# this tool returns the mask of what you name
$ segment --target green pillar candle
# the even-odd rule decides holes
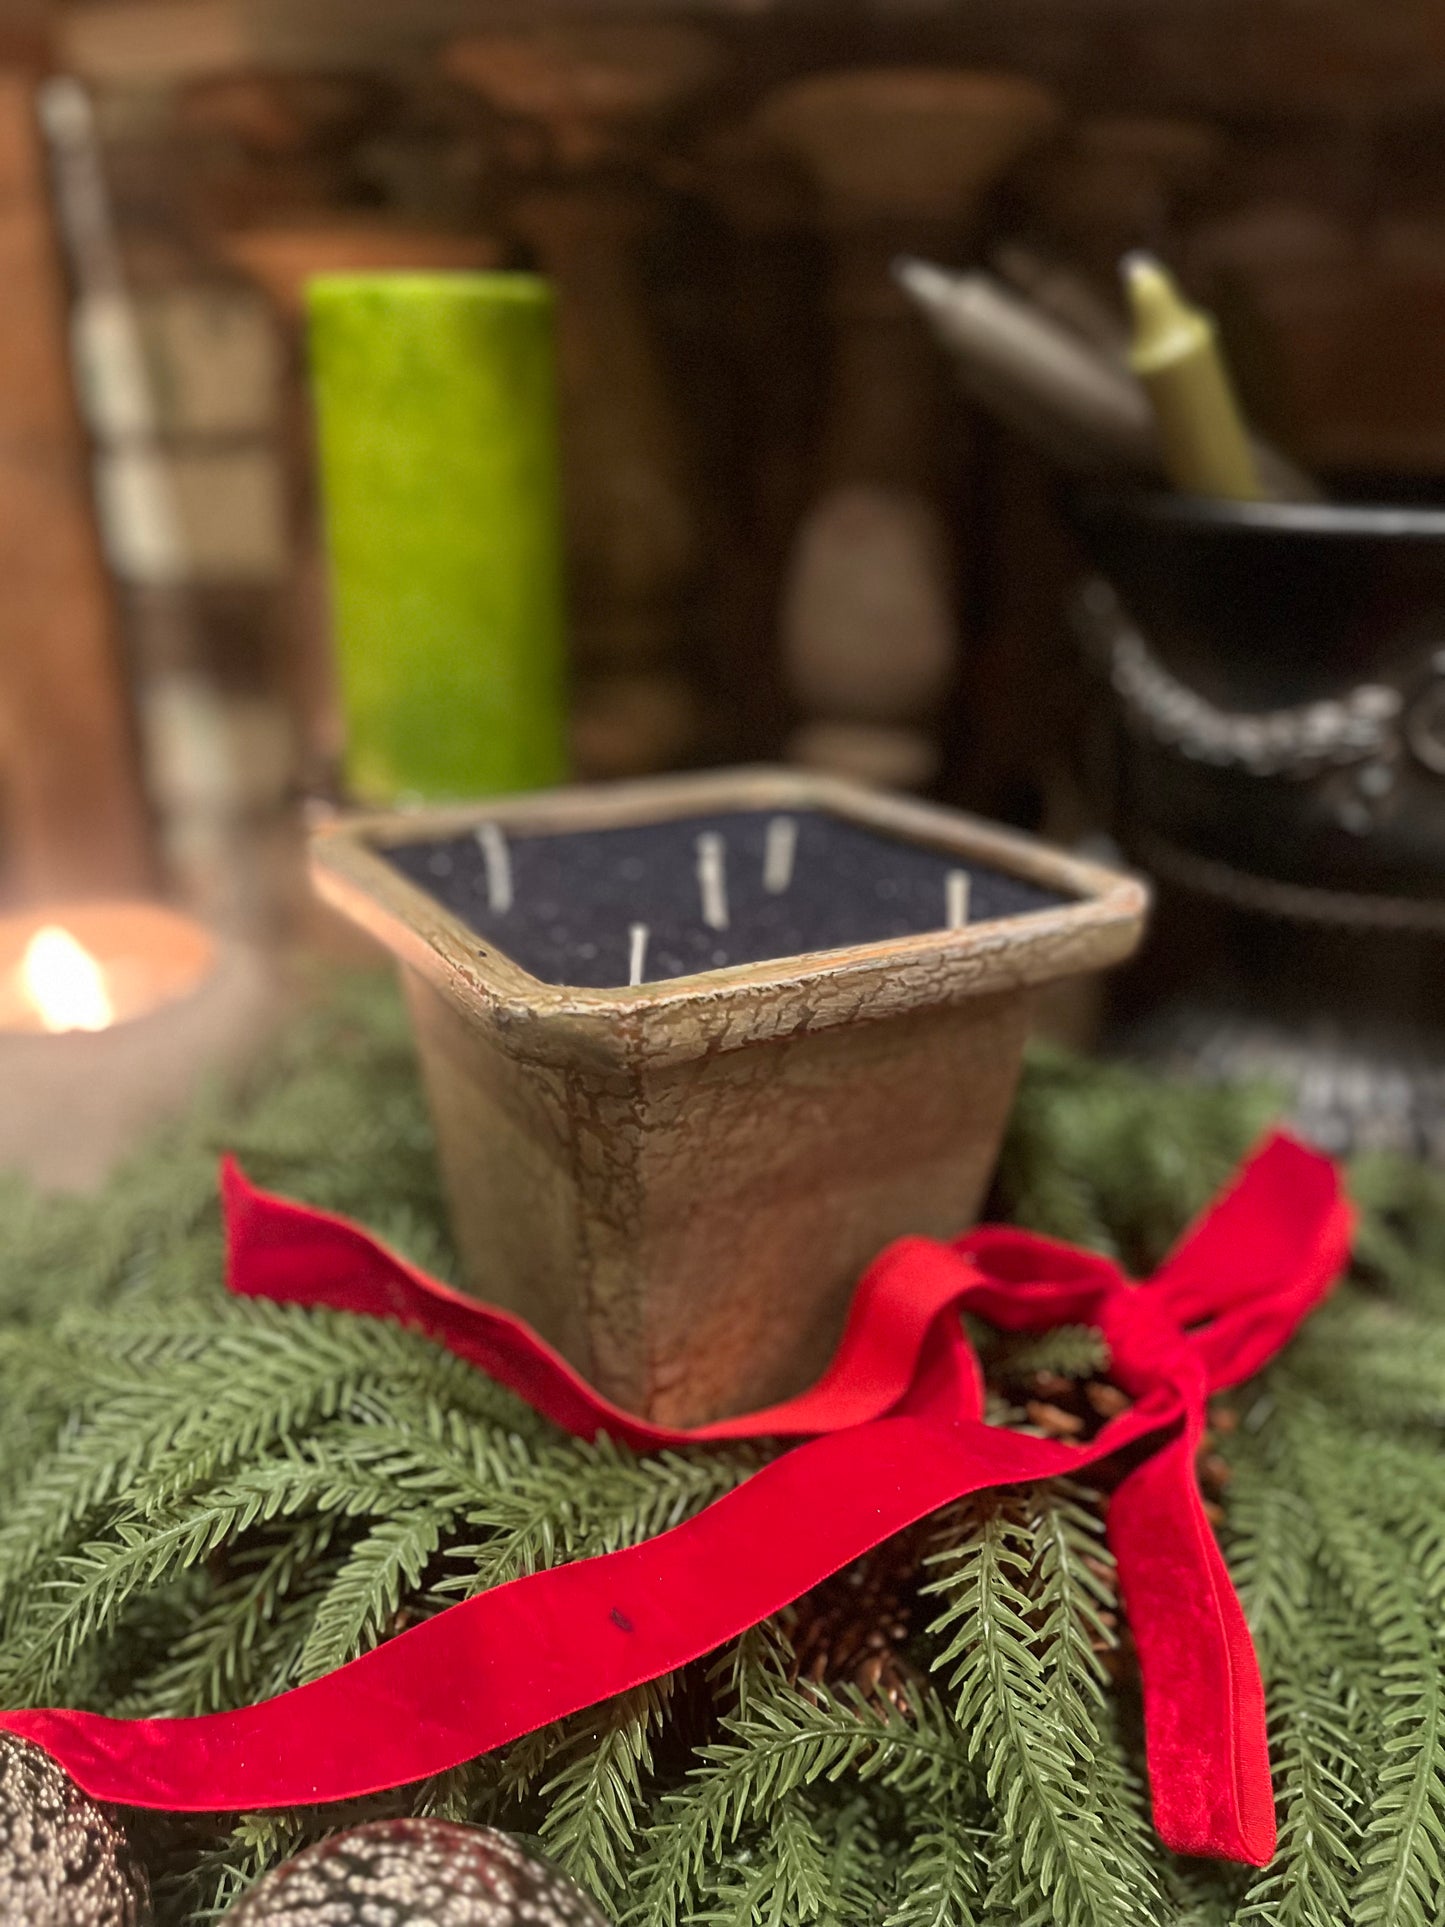
[[[506,273],[376,273],[317,277],[309,284],[310,346],[350,790],[364,802],[454,798],[542,785],[565,776],[564,612],[551,290],[539,277]]]

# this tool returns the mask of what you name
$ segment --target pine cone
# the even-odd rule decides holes
[[[877,1707],[907,1714],[917,1689],[918,1674],[902,1651],[910,1634],[915,1591],[923,1545],[921,1532],[901,1533],[800,1599],[789,1612],[788,1627],[794,1650],[793,1681],[832,1686],[851,1684]]]

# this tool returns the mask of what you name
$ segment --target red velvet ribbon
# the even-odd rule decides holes
[[[1346,1262],[1353,1218],[1332,1163],[1282,1135],[1268,1141],[1146,1285],[1134,1285],[1108,1260],[1014,1228],[979,1228],[950,1246],[914,1237],[889,1247],[863,1277],[834,1363],[807,1393],[765,1411],[684,1432],[650,1424],[607,1403],[520,1321],[429,1280],[351,1224],[257,1192],[231,1162],[222,1170],[232,1292],[404,1321],[471,1362],[571,1434],[609,1436],[639,1450],[752,1437],[803,1439],[689,1521],[643,1544],[523,1578],[454,1605],[323,1678],[242,1710],[182,1719],[127,1720],[63,1709],[0,1714],[0,1726],[40,1743],[96,1798],[188,1811],[254,1809],[351,1798],[432,1775],[709,1653],[914,1521],[972,1492],[1120,1461],[1107,1525],[1142,1678],[1154,1820],[1173,1850],[1264,1864],[1274,1852],[1275,1828],[1261,1679],[1242,1610],[1204,1513],[1194,1471],[1209,1396],[1259,1371],[1328,1291]],[[981,1373],[958,1316],[966,1308],[1010,1331],[1038,1331],[1069,1322],[1100,1327],[1112,1351],[1112,1375],[1135,1402],[1086,1445],[1035,1438],[984,1423]]]

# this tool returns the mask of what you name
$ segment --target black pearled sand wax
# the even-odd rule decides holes
[[[821,811],[746,811],[552,833],[501,834],[494,827],[392,847],[385,854],[398,869],[536,979],[552,984],[603,989],[666,980],[694,973],[933,932],[950,927],[949,878],[962,870],[968,877],[968,923],[1024,916],[1058,906],[1065,899],[1023,879],[878,832]],[[711,843],[719,882],[706,887],[700,875],[699,839]]]

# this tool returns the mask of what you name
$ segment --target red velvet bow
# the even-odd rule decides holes
[[[1108,1507],[1108,1528],[1142,1676],[1155,1823],[1169,1848],[1265,1864],[1276,1841],[1262,1685],[1243,1613],[1205,1516],[1193,1469],[1209,1395],[1257,1372],[1327,1292],[1346,1261],[1353,1217],[1331,1162],[1285,1137],[1272,1138],[1144,1287],[1104,1259],[1016,1229],[982,1227],[949,1246],[913,1237],[888,1248],[863,1277],[834,1363],[807,1393],[769,1410],[684,1432],[652,1425],[607,1404],[520,1321],[450,1290],[407,1265],[353,1225],[255,1191],[232,1163],[222,1172],[233,1292],[398,1319],[427,1333],[577,1436],[604,1433],[637,1449],[750,1437],[806,1437],[696,1517],[646,1543],[520,1579],[452,1606],[324,1678],[241,1710],[185,1719],[125,1720],[61,1709],[0,1714],[0,1726],[39,1742],[95,1797],[176,1811],[255,1809],[354,1797],[436,1773],[709,1653],[922,1516],[981,1488],[1076,1473],[1133,1445]],[[957,1316],[964,1307],[1011,1331],[1078,1323],[1100,1327],[1111,1348],[1113,1376],[1136,1403],[1085,1445],[1034,1438],[983,1423],[981,1371]]]

